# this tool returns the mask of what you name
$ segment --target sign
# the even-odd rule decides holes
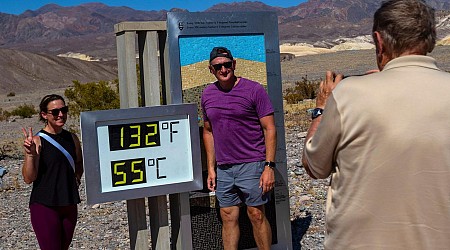
[[[202,189],[201,163],[200,156],[199,131],[197,123],[197,108],[195,104],[183,104],[181,105],[171,105],[102,111],[82,112],[80,118],[82,133],[83,156],[85,170],[87,203],[91,204],[112,201],[134,199],[176,193],[192,191]]]
[[[199,102],[199,98],[195,99],[191,96],[182,96],[182,89],[197,87],[198,90],[205,87],[207,83],[216,81],[215,77],[208,71],[210,50],[217,46],[223,46],[229,48],[236,62],[236,75],[256,81],[266,86],[275,110],[275,122],[277,130],[276,175],[276,185],[274,189],[274,199],[265,206],[272,229],[272,241],[271,250],[292,249],[292,244],[288,184],[287,165],[285,141],[283,102],[278,27],[278,18],[275,12],[258,12],[169,12],[167,18],[167,31],[169,48],[170,76],[170,88],[174,100],[188,102]],[[221,227],[214,227],[219,224],[217,212],[213,210],[208,224],[202,229],[203,223],[193,223],[192,237],[194,249],[212,249],[219,248],[221,241],[220,237]],[[252,227],[248,220],[241,230],[241,238],[239,244],[239,249],[256,249],[256,244],[250,230],[244,230]],[[195,222],[198,217],[200,222],[205,220],[205,214],[191,214],[191,220]],[[182,81],[183,88],[178,85]],[[245,212],[240,217],[246,217]]]

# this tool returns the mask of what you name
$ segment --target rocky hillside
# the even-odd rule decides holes
[[[35,11],[27,11],[19,15],[12,15],[0,13],[0,48],[10,48],[54,55],[65,54],[69,52],[87,54],[93,57],[111,59],[115,58],[115,41],[113,31],[114,24],[124,21],[142,21],[165,20],[168,10],[140,11],[125,7],[113,7],[98,3],[89,3],[71,7],[63,7],[53,4],[46,5]],[[370,34],[372,15],[382,0],[310,0],[296,6],[288,8],[273,7],[257,1],[238,2],[227,4],[218,4],[204,11],[207,12],[256,11],[275,11],[279,17],[280,43],[289,42],[295,43],[304,42],[321,46],[331,40],[344,37],[353,37]],[[443,38],[450,34],[450,22],[449,18],[450,0],[430,0],[429,3],[439,11],[440,23],[438,30],[439,37]],[[173,9],[169,11],[188,11],[183,9]]]
[[[62,89],[70,86],[73,80],[85,82],[117,79],[116,45],[113,30],[114,24],[124,21],[141,21],[164,20],[168,10],[140,11],[125,7],[112,7],[99,3],[89,3],[71,7],[63,7],[53,4],[46,5],[35,11],[27,11],[19,15],[13,15],[0,13],[0,66],[0,90],[3,98],[9,93],[21,94],[36,90]],[[276,11],[279,17],[280,44],[284,44],[281,51],[290,56],[324,52],[341,50],[371,48],[370,28],[373,13],[378,6],[381,0],[311,0],[290,8],[271,7],[263,3],[250,1],[226,4],[218,4],[206,10],[208,12],[243,11]],[[438,33],[442,44],[450,44],[450,0],[432,0],[428,2],[438,10]],[[87,60],[97,60],[101,62],[90,62],[68,58],[72,57]],[[169,11],[188,11],[181,9],[173,9]],[[304,43],[307,46],[297,46]]]
[[[283,15],[279,16],[280,41],[291,42],[296,42],[300,41],[309,43],[321,47],[339,38],[351,38],[371,34],[373,14],[380,5],[383,0],[311,0],[294,7],[286,9]],[[438,11],[436,13],[438,24],[438,38],[441,39],[450,34],[450,0],[432,0],[427,2]],[[331,46],[337,45],[333,43]]]
[[[117,62],[90,62],[71,58],[67,58],[38,54],[22,51],[6,49],[0,49],[0,67],[2,70],[0,76],[0,93],[4,93],[2,97],[9,93],[13,92],[17,94],[42,90],[65,88],[71,85],[73,80],[77,80],[83,83],[102,80],[113,80],[117,78]]]

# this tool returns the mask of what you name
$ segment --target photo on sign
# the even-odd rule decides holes
[[[230,35],[198,36],[183,36],[179,37],[179,44],[181,73],[181,77],[183,93],[183,103],[197,103],[199,110],[199,118],[200,126],[202,126],[202,117],[200,109],[200,100],[201,94],[204,88],[211,83],[215,82],[216,78],[210,72],[208,68],[209,64],[209,57],[212,49],[219,46],[228,48],[236,61],[236,67],[235,74],[239,77],[244,77],[267,86],[266,58],[265,41],[264,35],[253,34],[251,35]]]

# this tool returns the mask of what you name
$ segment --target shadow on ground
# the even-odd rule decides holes
[[[302,248],[301,244],[301,240],[306,233],[311,223],[312,219],[312,214],[308,213],[307,212],[306,217],[297,218],[292,221],[291,222],[291,228],[293,243],[293,250],[301,250]]]

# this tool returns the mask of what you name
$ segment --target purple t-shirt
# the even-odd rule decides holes
[[[244,163],[265,160],[265,145],[264,134],[259,119],[275,112],[267,93],[262,85],[258,83],[241,77],[240,81],[228,92],[222,90],[217,82],[206,87],[202,95],[201,103],[203,111],[204,120],[210,122],[213,134],[216,159],[218,165]]]

